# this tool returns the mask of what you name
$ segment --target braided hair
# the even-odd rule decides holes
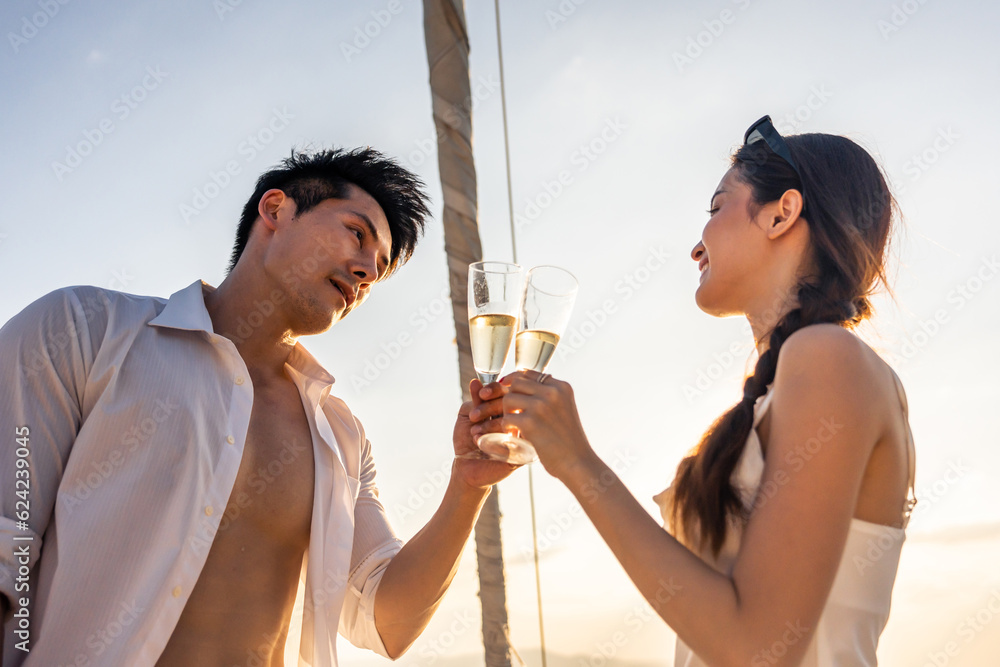
[[[744,380],[742,399],[714,422],[695,449],[679,465],[672,487],[672,532],[697,550],[710,546],[716,557],[723,546],[730,521],[746,521],[748,510],[730,481],[753,425],[755,404],[773,381],[782,344],[796,331],[812,324],[833,323],[850,329],[872,315],[869,297],[878,285],[888,287],[884,265],[896,205],[876,161],[861,147],[845,137],[822,134],[802,134],[784,138],[802,174],[801,180],[791,166],[760,142],[742,146],[731,158],[735,174],[751,189],[750,217],[754,220],[764,204],[777,200],[789,188],[806,192],[801,216],[809,227],[815,271],[795,285],[795,303],[767,335],[766,350],[759,356],[751,375]]]

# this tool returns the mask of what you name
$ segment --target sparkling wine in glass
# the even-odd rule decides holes
[[[513,315],[494,313],[487,313],[471,317],[469,325],[474,367],[480,380],[484,385],[496,380],[502,369],[509,351],[517,324],[517,318]]]
[[[529,270],[521,302],[519,330],[515,340],[515,363],[518,370],[530,369],[543,373],[553,355],[569,321],[578,288],[577,280],[571,273],[558,267],[545,265]],[[480,449],[492,458],[513,463],[529,463],[537,459],[537,454],[530,442],[511,433],[488,433],[481,436],[477,443]]]

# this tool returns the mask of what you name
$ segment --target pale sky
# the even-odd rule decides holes
[[[520,263],[563,265],[578,276],[581,288],[569,332],[549,371],[574,383],[589,439],[651,513],[683,454],[717,415],[736,400],[752,341],[744,320],[709,318],[693,302],[698,270],[687,254],[700,237],[710,198],[748,124],[768,112],[783,133],[814,131],[845,134],[872,150],[890,177],[907,222],[895,245],[895,301],[882,299],[868,339],[890,359],[907,387],[917,451],[918,509],[910,525],[880,656],[884,664],[923,664],[952,641],[959,649],[948,665],[981,665],[1000,650],[1000,620],[967,635],[965,625],[1000,589],[1000,509],[993,499],[1000,468],[999,440],[989,421],[997,403],[1000,232],[990,203],[999,170],[1000,54],[995,38],[1000,6],[987,2],[724,0],[694,3],[547,0],[502,4],[505,71]],[[371,145],[411,166],[427,182],[435,215],[412,261],[342,324],[304,343],[338,379],[334,389],[355,410],[374,445],[383,502],[404,539],[420,529],[440,500],[460,390],[439,216],[441,204],[420,3],[415,0],[343,2],[241,0],[48,4],[16,0],[0,7],[3,112],[0,175],[8,187],[0,229],[0,323],[53,288],[82,283],[165,297],[200,278],[217,285],[224,275],[239,213],[258,175],[297,147]],[[566,490],[535,469],[548,664],[595,664],[614,645],[612,664],[670,665],[674,639],[665,624],[648,616],[642,600]],[[481,232],[487,259],[510,260],[493,4],[468,2]],[[527,479],[524,469],[500,486],[512,640],[529,664],[539,664]],[[477,665],[480,642],[475,556],[471,546],[442,609],[401,665]],[[344,664],[381,665],[383,661],[340,642]]]

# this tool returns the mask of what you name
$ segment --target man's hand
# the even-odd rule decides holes
[[[498,383],[492,383],[485,387],[475,378],[470,384],[472,400],[464,403],[459,410],[453,433],[453,441],[456,458],[453,475],[460,481],[475,489],[486,489],[505,478],[520,466],[482,458],[466,458],[470,455],[474,457],[481,452],[475,444],[475,438],[484,433],[502,431],[503,400],[504,390]]]

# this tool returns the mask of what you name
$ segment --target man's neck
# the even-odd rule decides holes
[[[254,382],[285,379],[284,366],[295,345],[296,341],[276,318],[258,313],[259,320],[249,316],[254,313],[253,296],[235,287],[228,277],[218,288],[204,287],[205,304],[212,321],[214,331],[232,341],[243,359]]]

